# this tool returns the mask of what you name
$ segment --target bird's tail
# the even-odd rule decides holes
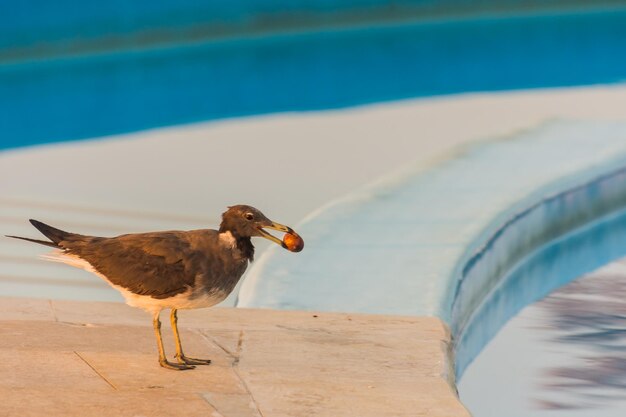
[[[55,228],[43,223],[36,220],[30,219],[30,223],[35,227],[43,234],[52,241],[47,241],[17,236],[7,235],[7,237],[19,239],[36,243],[56,248],[60,248],[59,247],[58,243],[66,239],[74,234],[67,232]]]
[[[53,242],[28,238],[24,237],[17,236],[11,235],[4,235],[7,237],[12,238],[19,239],[36,243],[56,248],[59,248],[58,245]]]

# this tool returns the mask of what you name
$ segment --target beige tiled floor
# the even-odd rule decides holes
[[[183,342],[188,355],[213,359],[212,365],[182,372],[159,368],[153,334],[148,315],[120,304],[71,302],[1,298],[0,303],[0,353],[4,359],[0,364],[0,416],[62,415],[67,416],[221,416],[225,417],[322,416],[468,416],[448,380],[448,331],[437,318],[377,316],[221,308],[180,312],[180,322]],[[169,326],[163,325],[166,348],[172,357],[173,349]]]

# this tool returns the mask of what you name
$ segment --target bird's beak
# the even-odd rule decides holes
[[[288,248],[283,241],[263,230],[265,228],[277,230],[286,233],[294,233],[293,229],[289,227],[275,222],[270,222],[272,223],[264,225],[258,228],[261,236],[277,244],[286,249]]]

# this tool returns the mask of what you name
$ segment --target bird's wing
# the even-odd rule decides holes
[[[171,297],[186,291],[193,285],[197,273],[194,269],[194,263],[188,261],[198,256],[198,252],[191,248],[185,232],[156,232],[152,233],[125,235],[111,238],[88,238],[67,245],[66,250],[71,254],[76,255],[87,261],[113,284],[124,288],[136,294],[150,296],[161,299]]]

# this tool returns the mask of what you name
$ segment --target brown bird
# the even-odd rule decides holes
[[[186,231],[166,231],[123,235],[110,238],[81,235],[60,230],[35,220],[29,221],[51,241],[46,241],[16,236],[7,236],[50,246],[57,250],[44,258],[84,269],[101,277],[123,295],[128,305],[144,309],[152,314],[159,355],[159,362],[162,367],[177,370],[193,369],[197,365],[208,365],[211,361],[207,359],[194,359],[186,356],[183,351],[177,325],[177,310],[210,307],[224,300],[233,290],[254,256],[254,248],[250,237],[263,237],[295,253],[303,248],[303,241],[291,228],[271,221],[256,208],[245,205],[230,206],[223,215],[219,230],[206,229]],[[171,309],[170,317],[176,348],[177,363],[168,362],[162,343],[160,314],[163,309]],[[263,229],[272,229],[287,233],[291,241],[295,235],[297,244],[286,244]]]

